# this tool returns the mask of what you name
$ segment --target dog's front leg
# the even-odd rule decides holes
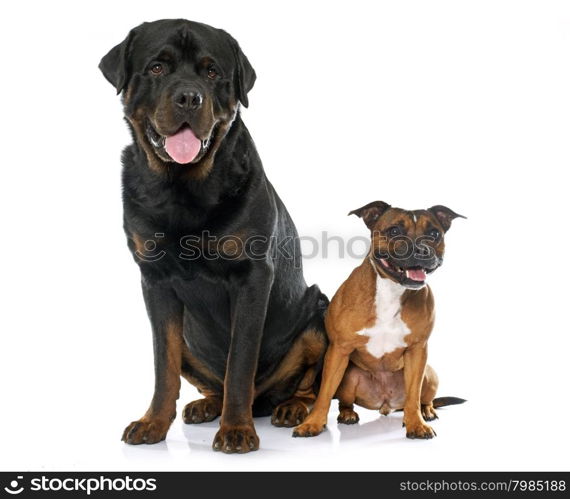
[[[232,280],[231,299],[231,340],[225,376],[223,406],[220,426],[213,443],[213,448],[228,453],[244,453],[259,449],[259,439],[255,431],[252,414],[252,407],[254,396],[254,383],[270,291],[273,281],[273,268],[270,263],[257,261],[252,263],[249,271]]]
[[[423,380],[427,362],[427,345],[424,341],[413,345],[404,352],[404,377],[406,394],[406,398],[404,408],[404,419],[403,423],[406,428],[406,437],[413,438],[429,439],[435,437],[435,432],[430,426],[426,424],[422,416],[420,399]]]
[[[176,401],[179,395],[180,386],[183,312],[183,306],[171,288],[158,285],[148,285],[143,281],[143,294],[152,328],[153,337],[155,372],[155,383],[154,394],[150,405],[144,416],[140,419],[131,423],[124,431],[122,439],[129,444],[152,444],[164,440],[167,432],[176,415]]]

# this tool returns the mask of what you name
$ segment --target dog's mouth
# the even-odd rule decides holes
[[[207,155],[210,146],[214,141],[217,129],[217,124],[213,127],[211,132],[206,139],[199,139],[188,124],[184,124],[173,135],[162,135],[155,129],[149,120],[147,120],[146,131],[147,138],[158,156],[164,161],[174,162],[178,164],[196,164]]]
[[[409,288],[416,289],[420,288],[424,286],[428,275],[436,270],[437,266],[432,267],[416,266],[402,267],[386,258],[375,259],[383,271],[395,280],[404,286]]]

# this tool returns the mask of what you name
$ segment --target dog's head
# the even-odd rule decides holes
[[[125,40],[113,48],[102,59],[99,66],[107,80],[114,85],[118,93],[122,93],[125,114],[134,131],[136,139],[146,153],[150,168],[160,171],[170,166],[183,165],[195,177],[204,177],[212,167],[215,154],[235,117],[240,103],[248,107],[248,93],[256,80],[255,72],[236,41],[226,32],[206,25],[180,19],[176,20],[162,20],[143,24],[131,30]]]
[[[393,207],[381,201],[375,201],[348,213],[360,216],[371,231],[371,246],[370,255],[381,275],[412,289],[424,287],[427,276],[438,268],[443,263],[444,249],[444,235],[450,227],[452,220],[458,217],[465,218],[444,206],[438,205],[425,210],[417,210],[409,211]]]

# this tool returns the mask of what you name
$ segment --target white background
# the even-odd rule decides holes
[[[15,470],[568,470],[568,383],[569,347],[567,170],[570,158],[570,4],[560,1],[291,1],[284,2],[139,0],[107,2],[4,2],[0,19],[2,108],[0,169],[2,305],[0,375],[2,395],[0,469]],[[327,432],[314,439],[291,439],[291,430],[270,427],[267,418],[256,421],[262,450],[243,456],[214,453],[210,447],[218,422],[186,427],[178,417],[165,442],[152,446],[129,447],[119,441],[124,426],[144,413],[153,387],[151,335],[139,287],[138,271],[127,250],[123,233],[120,194],[120,151],[130,140],[116,93],[97,70],[99,59],[141,21],[182,16],[226,29],[238,39],[259,75],[243,117],[255,140],[268,175],[288,207],[302,235],[367,236],[363,223],[345,213],[377,198],[408,209],[444,204],[470,218],[456,221],[447,236],[446,264],[430,279],[437,301],[438,322],[430,343],[430,361],[441,377],[440,394],[467,397],[468,404],[441,410],[434,441],[407,441],[399,414],[384,418],[362,408],[360,426],[337,428],[335,403]],[[335,256],[334,243],[328,257],[305,260],[307,282],[317,282],[330,297],[359,260]],[[178,409],[196,397],[195,389],[184,383]]]

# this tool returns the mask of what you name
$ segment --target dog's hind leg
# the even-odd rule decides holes
[[[430,421],[438,419],[433,403],[437,390],[439,382],[437,375],[433,368],[427,364],[425,371],[420,398],[422,415],[425,421]]]
[[[354,410],[354,404],[350,404],[346,405],[339,401],[339,414],[337,418],[338,423],[345,424],[355,424],[359,422],[359,415]]]
[[[220,416],[222,411],[223,403],[223,382],[218,378],[193,356],[188,348],[184,345],[182,352],[182,376],[200,391],[204,398],[195,400],[187,404],[183,410],[183,421],[187,424],[198,424],[211,421]]]
[[[339,402],[339,414],[337,418],[338,423],[347,424],[355,424],[359,422],[359,416],[354,410],[354,404],[356,400],[357,387],[359,382],[359,369],[352,366],[354,365],[349,363],[349,367],[347,369],[339,387],[335,395]]]
[[[207,394],[202,392],[205,396],[205,398],[192,401],[186,405],[183,411],[183,419],[186,424],[198,424],[212,421],[221,415],[222,409],[222,404],[223,396],[218,394],[210,393]]]
[[[327,344],[325,332],[316,328],[310,328],[301,333],[275,371],[258,389],[259,396],[267,398],[277,398],[279,393],[293,393],[293,395],[288,395],[285,401],[279,402],[274,406],[271,419],[272,424],[279,427],[292,427],[301,423],[307,416],[316,398],[315,389],[316,381],[323,359]]]
[[[280,427],[292,427],[301,424],[307,416],[314,403],[316,396],[314,392],[313,385],[316,375],[315,368],[311,367],[306,371],[296,392],[290,399],[280,404],[273,410],[271,419],[272,425]]]

